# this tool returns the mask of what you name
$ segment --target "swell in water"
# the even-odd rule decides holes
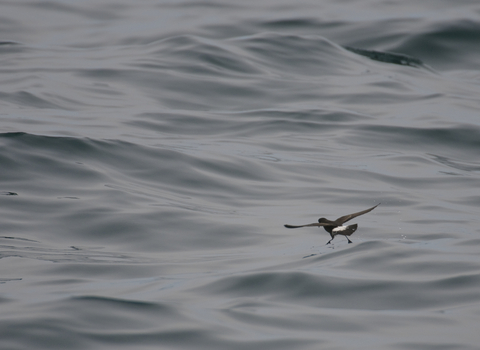
[[[480,130],[478,122],[478,4],[465,1],[451,3],[410,2],[288,3],[266,1],[236,4],[213,2],[137,3],[101,1],[76,3],[55,2],[2,4],[0,50],[2,60],[0,88],[0,199],[1,203],[0,262],[0,346],[6,349],[164,348],[173,349],[344,349],[476,349],[479,308],[479,230],[477,226]],[[287,230],[282,225],[315,222],[320,216],[332,219],[379,204],[379,208],[350,222],[359,225],[349,244],[342,236],[325,246],[330,237],[322,228]]]

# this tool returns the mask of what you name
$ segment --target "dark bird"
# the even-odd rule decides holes
[[[380,203],[375,206],[371,208],[355,213],[347,215],[340,217],[334,221],[331,221],[323,217],[318,219],[318,223],[309,224],[296,226],[292,225],[283,225],[287,228],[297,228],[314,226],[318,227],[322,227],[331,235],[331,240],[325,244],[329,245],[336,235],[344,235],[347,239],[349,244],[353,242],[347,237],[356,232],[358,225],[356,224],[343,226],[344,223],[354,218],[367,213],[371,211],[379,205]]]

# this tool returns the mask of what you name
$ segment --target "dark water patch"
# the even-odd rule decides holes
[[[470,19],[463,18],[447,21],[435,21],[418,33],[412,33],[406,37],[397,45],[395,45],[395,51],[403,52],[422,57],[426,61],[433,66],[445,69],[454,69],[458,70],[461,67],[472,69],[478,69],[477,57],[480,52],[476,43],[476,38],[480,33],[480,26],[477,21]]]
[[[30,51],[30,48],[22,43],[13,41],[1,41],[0,44],[0,54],[4,58],[8,57],[7,55],[11,56],[21,54]],[[4,16],[1,21],[5,24],[6,19]],[[6,68],[6,65],[3,67],[2,68]]]
[[[61,138],[45,136],[39,136],[22,133],[9,133],[0,135],[0,140],[4,140],[0,146],[3,151],[4,156],[8,157],[8,167],[3,168],[3,176],[7,179],[17,182],[23,178],[25,179],[30,176],[26,169],[29,165],[33,163],[38,171],[37,180],[41,178],[47,182],[54,178],[60,179],[59,172],[60,170],[64,176],[69,175],[79,179],[88,180],[93,174],[80,164],[76,162],[78,153],[83,151],[92,152],[88,140],[82,141],[70,138]],[[63,153],[69,156],[58,156]]]
[[[271,109],[267,109],[265,110],[258,110],[239,112],[234,112],[228,113],[228,115],[237,116],[258,117],[260,116],[275,120],[276,119],[281,119],[322,122],[338,123],[363,122],[372,119],[372,117],[349,111],[343,111],[323,109],[305,109],[293,110]]]
[[[72,307],[76,304],[82,304],[81,309],[86,311],[85,325],[91,325],[92,321],[94,321],[102,323],[101,318],[105,317],[101,313],[101,309],[104,308],[115,310],[115,312],[123,313],[126,315],[130,312],[140,311],[143,314],[147,313],[154,317],[160,314],[164,315],[164,317],[173,317],[178,314],[172,306],[165,304],[133,300],[96,296],[92,296],[85,295],[70,298],[59,305],[61,309],[67,309]],[[116,318],[113,314],[110,320],[114,322]]]
[[[69,327],[69,323],[65,320],[58,320],[33,318],[30,320],[10,320],[6,319],[0,320],[1,328],[0,333],[3,345],[9,348],[23,349],[27,348],[48,349],[59,349],[67,347],[69,349],[84,349],[90,343],[86,340],[84,335],[78,333],[75,328]]]
[[[10,196],[17,196],[18,194],[19,193],[8,191],[4,191],[0,194]]]
[[[31,239],[28,239],[20,237],[16,237],[4,236],[2,237],[0,237],[0,239],[5,239],[16,240],[30,242],[38,243],[39,242]]]
[[[469,290],[473,291],[476,287],[475,287],[480,280],[480,276],[477,272],[477,274],[468,274],[459,275],[452,277],[442,279],[435,282],[435,287],[444,290],[453,289],[457,288],[462,290],[462,292]]]
[[[263,20],[260,24],[266,28],[273,28],[281,31],[287,28],[306,27],[314,27],[324,25],[324,23],[316,18],[310,18],[306,17],[304,18],[290,18],[270,20]]]
[[[5,46],[10,45],[8,46],[12,45],[10,46],[16,45],[20,45],[20,43],[12,41],[0,41],[0,46]]]
[[[474,246],[479,246],[480,244],[480,238],[475,238],[473,239],[469,239],[469,240],[456,243],[456,245],[463,246],[471,247]]]
[[[480,130],[475,126],[460,126],[448,128],[420,128],[410,127],[388,126],[365,125],[358,128],[359,133],[351,136],[350,140],[355,139],[362,142],[368,142],[368,140],[374,140],[384,145],[390,145],[398,149],[398,147],[405,149],[420,148],[426,153],[438,154],[440,150],[443,151],[450,151],[454,150],[459,153],[471,152],[480,146]]]
[[[458,162],[460,161],[453,160],[447,157],[431,154],[432,159],[435,161],[447,166],[458,170],[471,172],[472,171],[480,171],[480,163],[477,163],[464,161]]]
[[[369,50],[351,47],[345,46],[345,49],[352,52],[369,58],[376,61],[395,64],[401,65],[405,65],[415,67],[423,66],[423,62],[417,58],[402,54],[389,52],[382,52],[373,50]]]
[[[218,9],[230,11],[240,10],[246,7],[240,4],[226,3],[213,2],[205,1],[194,1],[186,0],[186,1],[161,4],[155,4],[155,8],[156,7],[162,10],[165,8],[196,9],[196,10],[201,9],[207,9],[205,10],[213,9],[220,10]]]
[[[457,199],[451,199],[450,202],[455,203],[463,204],[465,205],[472,206],[474,207],[479,205],[480,203],[480,196],[476,195],[466,195],[461,198]]]

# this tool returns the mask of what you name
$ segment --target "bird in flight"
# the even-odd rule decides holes
[[[294,228],[308,227],[312,226],[317,227],[322,227],[330,234],[331,238],[326,244],[329,245],[336,235],[344,235],[347,239],[349,244],[353,242],[347,237],[356,232],[358,225],[356,224],[343,226],[344,223],[354,218],[367,213],[371,211],[379,205],[380,203],[375,206],[371,208],[355,213],[347,215],[340,217],[334,221],[331,221],[323,217],[318,219],[318,223],[314,223],[310,224],[295,226],[286,224],[285,227],[293,229]]]

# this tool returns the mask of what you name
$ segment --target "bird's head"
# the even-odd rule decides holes
[[[320,223],[326,223],[328,220],[325,218],[319,218],[318,221]]]

